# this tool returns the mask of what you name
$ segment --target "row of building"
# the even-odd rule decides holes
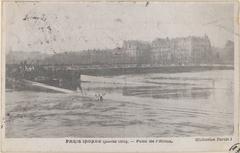
[[[167,38],[158,38],[150,42],[145,41],[133,40],[124,41],[122,46],[114,49],[98,50],[92,50],[82,51],[78,61],[82,63],[79,64],[139,64],[137,65],[145,64],[176,65],[181,65],[204,64],[208,64],[212,62],[212,56],[213,56],[211,44],[209,39],[207,35],[201,37],[191,36],[187,37],[175,38],[171,39]],[[77,58],[76,54],[74,56],[73,58]]]
[[[165,39],[161,38],[156,39],[151,42],[135,40],[124,41],[122,47],[112,49],[98,50],[87,50],[79,52],[69,52],[67,55],[63,53],[55,55],[49,61],[53,62],[54,61],[58,63],[58,65],[60,61],[69,62],[73,62],[70,64],[87,64],[85,65],[93,64],[97,65],[108,64],[136,64],[138,65],[145,64],[176,65],[182,65],[203,64],[207,64],[211,62],[212,54],[211,44],[209,39],[206,35],[202,37],[191,36],[187,37],[176,38],[172,39],[166,38]]]
[[[125,41],[124,40],[122,49],[123,53],[129,55],[127,56],[133,57],[132,60],[133,60],[137,63],[142,64],[140,63],[147,64],[160,64],[165,65],[174,64],[178,65],[191,64],[200,64],[202,63],[207,64],[211,62],[212,53],[210,40],[209,39],[206,35],[202,37],[197,37],[193,36],[177,38],[172,39],[166,38],[165,39],[161,38],[156,39],[151,42],[152,43],[140,41]]]
[[[135,64],[139,65],[143,64],[172,65],[184,65],[207,64],[215,63],[222,64],[232,64],[234,56],[234,44],[232,41],[228,41],[225,46],[225,47],[221,49],[211,46],[211,43],[207,35],[200,37],[195,36],[181,37],[169,39],[170,38],[157,38],[151,42],[135,40],[130,40],[124,41],[122,46],[112,49],[104,49],[102,50],[98,49],[79,51],[72,52],[58,53],[51,55],[42,55],[38,52],[31,52],[27,54],[29,56],[24,56],[22,52],[10,52],[7,56],[7,63],[15,63],[21,61],[19,57],[25,57],[24,59],[29,63],[36,62],[40,64],[45,64],[50,65],[54,64],[61,65],[102,65]]]

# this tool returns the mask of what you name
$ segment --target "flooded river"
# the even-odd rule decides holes
[[[37,92],[31,91],[6,91],[6,137],[13,138],[24,138],[22,137],[34,138],[85,137],[156,137],[207,136],[228,135],[233,133],[233,99],[234,95],[233,70],[220,70],[218,71],[210,71],[187,73],[177,73],[165,74],[161,73],[147,74],[128,75],[105,77],[105,80],[123,80],[123,83],[103,84],[91,82],[82,83],[83,92],[75,92],[70,94]],[[103,101],[98,101],[96,97],[99,94],[103,95]]]

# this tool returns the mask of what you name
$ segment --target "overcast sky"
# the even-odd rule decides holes
[[[151,3],[146,7],[145,3],[86,3],[62,3],[58,4],[54,3],[31,3],[33,2],[21,3],[10,2],[5,5],[5,9],[7,28],[7,50],[20,51],[18,50],[27,51],[57,52],[74,51],[97,48],[101,49],[118,47],[122,45],[123,40],[140,40],[151,41],[159,37],[167,37],[172,38],[192,35],[199,36],[208,35],[213,46],[223,47],[227,40],[233,40],[233,19],[234,11],[233,4],[229,3],[204,3]]]

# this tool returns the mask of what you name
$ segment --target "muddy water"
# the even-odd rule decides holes
[[[233,133],[233,70],[223,70],[219,71],[210,71],[190,73],[159,74],[129,75],[105,77],[114,80],[125,80],[125,85],[115,84],[106,84],[102,85],[90,82],[83,83],[84,95],[81,92],[69,94],[52,93],[21,91],[6,92],[6,137],[16,138],[29,137],[41,137],[46,138],[69,137],[169,137],[192,136],[206,136],[227,135]],[[104,99],[102,102],[90,95],[93,93],[97,94],[104,92]]]

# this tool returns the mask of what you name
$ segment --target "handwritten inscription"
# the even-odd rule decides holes
[[[240,143],[237,143],[233,145],[229,150],[231,153],[240,153]]]

